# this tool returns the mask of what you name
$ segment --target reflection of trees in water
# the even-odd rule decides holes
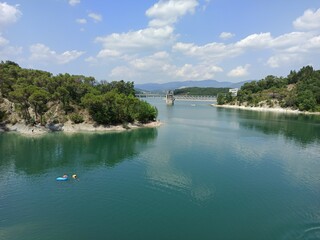
[[[320,140],[320,116],[316,115],[294,114],[285,114],[281,113],[253,111],[234,109],[217,109],[220,111],[227,111],[231,114],[236,112],[239,119],[239,124],[243,127],[260,131],[266,134],[280,134],[291,140],[297,141],[302,144],[309,144]]]
[[[92,134],[80,134],[67,135],[59,133],[55,134],[49,134],[45,136],[32,138],[13,134],[4,134],[0,135],[0,167],[14,162],[15,169],[19,171],[23,171],[30,174],[40,173],[51,168],[66,166],[77,166],[75,165],[87,166],[104,165],[112,167],[126,159],[128,159],[143,150],[148,143],[157,137],[157,128],[150,128],[146,129],[142,129],[120,133]]]

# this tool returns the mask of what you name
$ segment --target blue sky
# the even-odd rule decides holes
[[[0,61],[10,60],[17,62],[21,67],[40,69],[56,74],[63,73],[78,74],[94,77],[98,80],[122,80],[140,83],[214,79],[220,81],[238,82],[245,80],[259,80],[268,75],[285,76],[292,70],[299,70],[302,66],[311,65],[316,69],[320,69],[320,0],[314,0],[240,0],[103,0],[9,0],[5,2],[0,0]]]

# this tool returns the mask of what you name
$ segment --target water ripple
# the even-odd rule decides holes
[[[300,226],[291,226],[291,228],[289,229],[283,229],[281,235],[280,233],[279,239],[286,240],[313,240],[320,239],[320,223],[308,223],[310,224],[305,224],[299,227]]]

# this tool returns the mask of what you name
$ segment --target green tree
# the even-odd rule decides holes
[[[109,114],[108,108],[106,104],[105,99],[103,95],[95,95],[91,93],[87,93],[82,99],[82,104],[87,108],[88,108],[90,114],[93,120],[100,124],[110,124],[111,120]]]
[[[316,107],[316,100],[312,92],[313,91],[307,90],[298,94],[298,99],[297,103],[300,111],[314,111]]]
[[[50,98],[50,94],[46,91],[42,89],[38,89],[32,93],[28,99],[30,103],[33,107],[35,112],[36,118],[37,120],[38,118],[38,114],[40,117],[40,123],[43,124],[43,115],[47,110],[47,105],[46,105]]]
[[[226,99],[225,94],[218,94],[217,99],[217,103],[218,105],[222,105],[226,103]]]
[[[60,86],[56,89],[55,96],[62,104],[62,106],[65,112],[65,114],[67,114],[69,109],[70,109],[69,105],[70,101],[70,95],[67,89],[63,86]]]
[[[13,86],[14,90],[9,93],[9,100],[17,104],[17,109],[20,109],[21,112],[24,120],[28,123],[29,123],[31,119],[30,114],[28,109],[30,108],[29,98],[35,90],[36,92],[37,87],[30,85],[15,85]]]
[[[137,120],[142,123],[146,123],[152,121],[153,121],[156,119],[158,112],[157,108],[151,105],[144,101],[140,101],[139,104],[136,105],[136,120]]]
[[[13,86],[16,82],[18,77],[18,73],[20,70],[20,69],[19,65],[13,62],[9,61],[3,62],[3,60],[0,64],[0,96],[7,98],[8,97],[10,92],[14,90],[13,87]]]

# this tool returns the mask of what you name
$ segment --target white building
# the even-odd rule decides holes
[[[237,93],[239,89],[237,88],[232,88],[234,89],[229,89],[229,91],[232,95],[233,96],[237,96]]]

